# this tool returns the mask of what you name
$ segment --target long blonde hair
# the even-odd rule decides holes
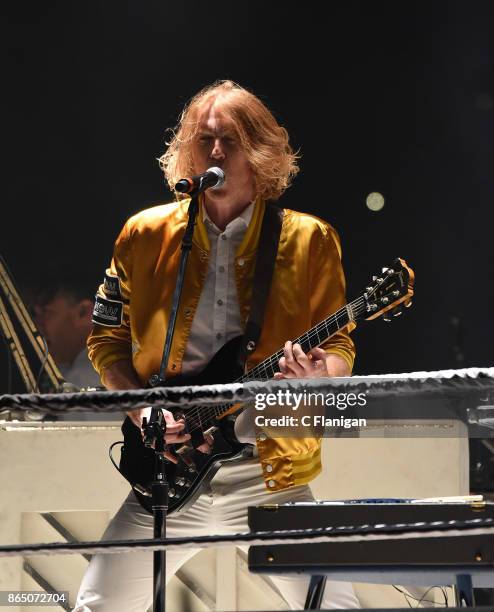
[[[299,155],[290,147],[287,130],[280,126],[272,114],[260,99],[239,85],[229,80],[216,82],[204,88],[192,98],[183,111],[165,153],[158,159],[171,190],[181,178],[194,174],[192,151],[192,145],[199,128],[198,119],[200,111],[208,101],[221,97],[222,111],[233,123],[236,134],[254,172],[257,194],[267,200],[277,200],[289,186],[292,180],[299,170],[297,162]]]

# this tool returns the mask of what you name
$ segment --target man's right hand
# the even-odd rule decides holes
[[[191,435],[179,433],[185,428],[185,423],[183,419],[176,421],[170,411],[162,409],[166,425],[165,440],[166,444],[182,443],[190,440]],[[142,409],[127,412],[127,414],[135,426],[142,430],[143,419],[145,416],[148,422],[151,414],[151,407],[147,407]]]
[[[183,419],[176,421],[170,411],[162,409],[163,415],[166,423],[165,440],[165,444],[178,444],[186,442],[191,438],[190,434],[181,433],[185,427],[185,423]],[[142,423],[145,416],[148,422],[151,414],[151,407],[147,407],[139,410],[130,411],[126,413],[129,417],[135,426],[141,430],[141,435],[143,435],[142,428]],[[165,451],[164,456],[174,463],[178,463],[176,457],[168,451]]]

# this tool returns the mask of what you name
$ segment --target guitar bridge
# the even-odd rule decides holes
[[[208,434],[212,436],[218,429],[219,428],[215,426],[211,426],[211,427],[204,431],[203,434],[203,435],[207,435]]]
[[[194,460],[194,448],[189,445],[185,444],[179,448],[176,452],[182,462],[187,466],[187,472],[192,473],[198,472]]]

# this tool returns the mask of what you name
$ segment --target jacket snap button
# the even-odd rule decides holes
[[[266,440],[267,437],[265,433],[260,433],[258,437],[259,440],[262,441]]]
[[[269,473],[273,471],[273,466],[270,464],[266,465],[266,468],[265,468],[268,473],[269,471]]]
[[[238,264],[239,266],[243,266],[245,262],[246,261],[242,258],[239,258],[238,260]]]
[[[275,482],[274,480],[269,480],[268,482],[268,486],[270,487],[274,487],[276,483]]]

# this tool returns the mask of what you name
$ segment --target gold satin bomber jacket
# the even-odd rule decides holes
[[[104,382],[106,368],[120,360],[131,360],[144,387],[151,375],[159,371],[167,325],[180,257],[180,246],[187,222],[188,199],[144,210],[128,220],[116,241],[109,275],[117,278],[119,297],[122,303],[121,324],[114,326],[96,324],[88,340],[89,357]],[[327,223],[311,215],[285,209],[276,263],[261,336],[256,349],[246,363],[247,370],[280,349],[288,339],[297,337],[328,316],[345,304],[345,281],[341,263],[340,243],[335,230]],[[260,435],[256,440],[265,483],[268,490],[274,491],[307,483],[321,472],[321,438],[266,438]],[[208,268],[209,242],[200,209],[195,228],[169,362],[168,376],[179,375],[190,330]],[[265,205],[259,198],[255,205],[253,217],[235,257],[235,273],[241,320],[244,326],[248,317],[256,253]],[[352,369],[355,350],[347,331],[343,329],[321,346],[329,353],[336,353],[345,359]],[[101,284],[98,294],[103,298],[114,299]]]

